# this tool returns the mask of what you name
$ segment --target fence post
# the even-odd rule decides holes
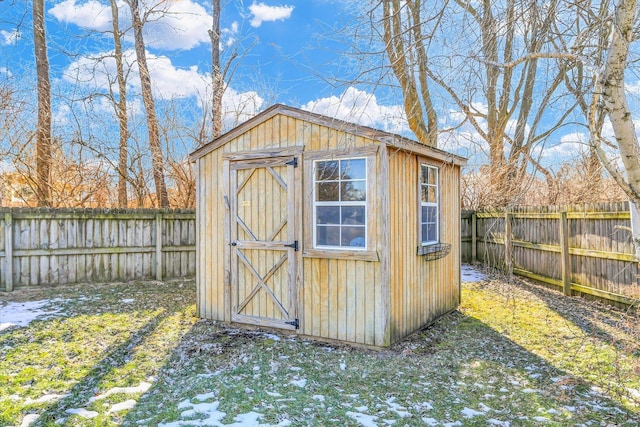
[[[13,291],[13,256],[12,252],[13,248],[13,235],[12,216],[11,212],[7,212],[4,216],[5,259],[5,289],[8,293]]]
[[[511,225],[513,215],[508,211],[505,215],[505,236],[504,240],[505,246],[505,260],[506,272],[510,277],[513,273],[512,250],[512,223]]]
[[[560,224],[560,235],[561,257],[561,269],[563,288],[564,295],[571,296],[571,268],[570,264],[569,241],[567,211],[562,211],[559,218]]]
[[[472,263],[477,263],[477,215],[475,211],[473,211],[471,219],[471,247]]]
[[[162,279],[162,270],[163,266],[162,261],[162,230],[163,222],[161,213],[156,213],[155,218],[156,225],[155,258],[156,280],[161,281]]]

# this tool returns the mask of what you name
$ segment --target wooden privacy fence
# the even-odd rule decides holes
[[[465,262],[480,262],[515,274],[560,287],[566,294],[581,293],[628,305],[637,304],[640,299],[639,274],[638,264],[634,259],[634,251],[630,230],[630,215],[627,202],[605,204],[557,207],[534,207],[513,209],[506,211],[462,211],[462,257]]]
[[[31,286],[114,281],[126,281],[138,279],[157,279],[191,276],[195,275],[195,212],[174,210],[116,210],[20,209],[0,208],[0,290],[11,291],[15,288]]]

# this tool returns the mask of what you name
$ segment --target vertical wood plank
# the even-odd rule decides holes
[[[5,288],[7,292],[12,292],[14,287],[13,274],[13,221],[11,211],[4,214],[4,223],[5,257]]]
[[[155,216],[155,255],[155,269],[156,273],[155,276],[156,280],[161,281],[163,277],[162,246],[162,236],[163,218],[161,213],[157,213]]]
[[[504,251],[505,257],[505,264],[507,273],[510,277],[513,273],[512,250],[512,214],[508,212],[504,216],[505,223],[504,228],[504,243],[505,247]]]
[[[561,257],[561,269],[563,288],[564,295],[571,296],[571,288],[570,273],[571,271],[570,260],[568,228],[567,211],[562,211],[559,218],[560,226],[560,235]]]
[[[471,217],[471,253],[472,263],[477,263],[477,213],[474,211]]]

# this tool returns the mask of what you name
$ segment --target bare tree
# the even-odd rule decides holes
[[[492,205],[502,206],[519,203],[533,181],[532,170],[543,175],[551,188],[555,177],[539,162],[540,149],[551,135],[567,123],[575,108],[575,100],[567,96],[563,84],[568,72],[566,62],[560,65],[547,55],[553,39],[558,36],[556,24],[560,0],[542,2],[535,0],[472,1],[452,0],[441,3],[420,1],[378,0],[372,12],[374,32],[379,32],[378,27],[385,28],[381,38],[393,73],[403,94],[404,107],[410,128],[420,141],[434,146],[436,137],[466,126],[473,130],[476,145],[487,147],[489,181],[492,188]],[[450,111],[453,104],[460,113],[456,123],[445,117],[441,121],[435,111]]]
[[[629,65],[629,56],[630,46],[638,37],[637,24],[638,4],[637,0],[618,0],[613,18],[612,32],[606,51],[606,60],[593,92],[589,120],[593,146],[602,164],[629,198],[632,232],[636,258],[640,261],[640,147],[633,120],[634,116],[627,99],[627,90],[625,86],[625,73]],[[611,123],[616,142],[608,140],[603,136],[601,124],[606,116]],[[611,149],[615,152],[613,156],[606,152]],[[622,162],[622,171],[618,166],[618,161]]]
[[[221,9],[220,0],[212,0],[213,6],[213,20],[212,27],[209,31],[212,51],[212,102],[211,106],[212,126],[212,138],[218,137],[222,131],[222,100],[224,92],[224,79],[221,67],[220,50],[221,33],[220,26],[220,21]]]
[[[383,35],[384,45],[394,74],[402,89],[404,108],[409,126],[420,142],[433,147],[437,146],[438,127],[437,116],[431,97],[428,73],[429,61],[422,28],[423,24],[421,13],[423,8],[421,0],[382,0],[383,14]]]
[[[125,0],[131,9],[132,24],[134,32],[134,38],[135,48],[141,84],[142,95],[147,117],[147,123],[149,138],[149,145],[151,153],[153,172],[158,207],[167,208],[170,206],[165,179],[164,168],[164,158],[160,142],[160,137],[154,99],[152,91],[151,79],[146,58],[146,49],[143,34],[144,21],[141,17],[138,0]]]
[[[49,74],[49,66],[45,25],[45,19],[44,0],[33,0],[33,24],[35,57],[37,77],[38,111],[38,121],[36,129],[36,191],[38,206],[51,206],[51,178],[50,174],[51,162],[51,90]]]
[[[116,65],[116,70],[118,85],[118,100],[116,104],[116,113],[118,118],[119,128],[119,151],[118,174],[118,203],[119,207],[126,208],[128,203],[127,188],[127,183],[128,179],[127,172],[129,131],[128,126],[127,102],[126,98],[127,90],[123,64],[122,35],[119,25],[119,12],[116,0],[110,0],[112,17],[114,48],[114,54]]]

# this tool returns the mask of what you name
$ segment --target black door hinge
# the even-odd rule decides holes
[[[298,241],[297,240],[293,242],[295,243],[290,244],[286,244],[283,246],[288,247],[295,249],[294,250],[294,251],[298,251],[299,249]]]
[[[297,157],[294,157],[292,160],[285,163],[287,165],[291,165],[295,168],[299,167],[298,166],[298,161]]]
[[[296,330],[299,329],[299,319],[295,318],[297,319],[295,319],[291,321],[285,321],[285,324],[294,326],[294,327]]]

